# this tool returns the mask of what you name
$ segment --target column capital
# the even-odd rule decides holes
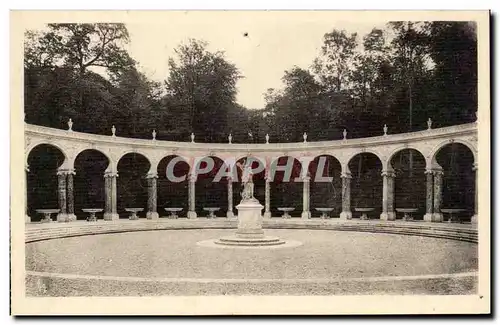
[[[27,164],[25,164],[25,172],[30,172],[29,165]]]
[[[66,168],[62,169],[58,169],[57,171],[57,175],[70,175],[68,174],[74,175],[76,174],[74,169],[71,169]]]
[[[479,163],[475,162],[474,161],[472,169],[473,171],[477,171],[478,169],[478,164]]]
[[[395,171],[393,170],[382,170],[381,175],[382,176],[391,177],[395,177],[396,175]]]
[[[158,174],[155,172],[150,172],[146,174],[146,178],[148,179],[153,178],[158,178]]]
[[[188,176],[189,182],[196,182],[197,178],[197,175],[195,174],[189,174]]]
[[[114,177],[118,177],[118,172],[109,171],[105,171],[104,174],[104,176],[105,178],[110,177],[110,178]]]
[[[309,182],[311,178],[311,177],[307,175],[308,176],[302,176],[301,178],[302,182]]]
[[[444,174],[444,173],[443,169],[434,169],[433,172],[434,176],[443,176]]]
[[[351,179],[352,177],[350,172],[342,172],[341,174],[341,178],[346,178]]]

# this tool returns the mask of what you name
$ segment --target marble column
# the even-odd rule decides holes
[[[271,181],[269,176],[266,176],[265,183],[265,209],[264,211],[263,218],[269,219],[271,218],[270,203],[270,185]]]
[[[350,190],[351,184],[351,177],[350,173],[345,173],[345,172],[341,174],[342,184],[342,211],[340,215],[340,219],[343,220],[348,220],[352,219],[352,215],[350,203],[351,199],[350,196],[351,188]]]
[[[195,205],[195,193],[196,177],[190,174],[189,179],[188,191],[189,201],[189,209],[187,215],[188,219],[193,219],[197,218],[197,215]]]
[[[148,173],[148,175],[146,176],[148,184],[148,210],[146,216],[147,219],[158,219],[159,215],[157,211],[157,180],[158,176],[157,173]]]
[[[67,207],[68,221],[76,221],[76,216],[74,210],[74,183],[73,181],[75,173],[74,170],[68,170],[66,174],[67,197]]]
[[[303,183],[303,211],[301,215],[302,220],[303,219],[309,219],[311,218],[310,205],[310,177],[305,175],[302,179]]]
[[[442,195],[443,177],[443,173],[442,169],[435,169],[433,175],[434,173],[434,203],[433,222],[442,222],[443,220],[443,216],[441,212],[442,200]]]
[[[429,169],[426,169],[425,173],[426,177],[426,212],[424,216],[424,221],[431,222],[433,219],[434,206],[432,205],[434,204],[433,199],[434,195],[433,192],[434,186],[433,181],[434,183],[433,176],[433,171]]]
[[[391,170],[385,170],[382,172],[383,182],[383,187],[382,212],[380,216],[380,220],[387,220],[392,221],[396,219],[396,216],[394,210],[394,181],[395,173]]]
[[[478,187],[479,189],[478,182],[478,164],[476,163],[474,163],[474,165],[472,169],[474,171],[475,175],[475,187],[474,192],[475,190],[474,209],[474,214],[471,218],[471,223],[476,224],[477,224],[478,220],[477,218],[478,216]]]
[[[66,194],[67,186],[66,177],[66,173],[64,170],[60,170],[57,172],[58,182],[58,196],[59,210],[60,210],[57,216],[57,221],[60,222],[67,222],[68,220],[67,207],[67,198]]]
[[[105,209],[103,218],[108,221],[117,220],[120,218],[117,212],[117,198],[116,183],[118,174],[113,172],[105,172],[104,176],[105,180]]]
[[[228,202],[228,208],[227,215],[226,213],[227,218],[234,218],[233,205],[233,179],[229,177],[228,176],[227,183],[228,181],[227,186],[228,198],[227,196]]]
[[[28,179],[29,167],[30,166],[26,165],[25,170],[25,187],[24,194],[25,200],[24,204],[25,208],[25,221],[26,223],[30,223],[31,221],[31,219],[28,212]]]

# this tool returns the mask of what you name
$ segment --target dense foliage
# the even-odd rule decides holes
[[[25,43],[25,100],[26,122],[64,129],[69,118],[75,122],[75,130],[109,135],[112,124],[116,126],[118,135],[149,138],[154,128],[158,139],[189,141],[189,133],[194,132],[198,142],[225,142],[230,132],[234,142],[263,142],[267,132],[273,142],[301,141],[304,132],[308,133],[310,141],[342,138],[342,129],[347,129],[349,138],[380,135],[384,124],[389,125],[389,133],[406,132],[425,128],[427,119],[432,118],[435,127],[474,121],[477,107],[477,52],[475,24],[467,22],[390,22],[383,30],[374,28],[369,34],[361,36],[334,29],[324,35],[323,47],[309,69],[293,67],[283,73],[283,89],[269,89],[265,94],[266,106],[260,109],[247,109],[236,102],[238,79],[242,77],[236,65],[226,60],[223,52],[209,53],[206,42],[191,39],[177,48],[175,57],[169,59],[169,74],[162,83],[149,80],[124,48],[130,37],[124,24],[50,24],[45,32],[27,32]]]

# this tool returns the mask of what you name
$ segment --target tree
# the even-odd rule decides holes
[[[392,30],[395,35],[391,43],[393,50],[393,63],[396,72],[395,76],[395,80],[398,84],[398,89],[403,92],[407,105],[407,114],[400,112],[399,116],[406,116],[407,128],[400,131],[412,131],[414,126],[413,119],[414,106],[416,87],[417,83],[422,83],[422,79],[426,77],[427,63],[427,52],[426,50],[427,42],[424,30],[425,26],[423,22],[401,21],[389,22],[388,25]]]
[[[115,110],[115,100],[111,94],[113,78],[117,77],[120,72],[134,67],[135,63],[123,48],[130,38],[124,24],[99,24],[49,24],[46,32],[36,32],[30,31],[26,33],[24,62],[25,68],[25,88],[26,118],[28,122],[41,122],[48,126],[61,127],[70,118],[80,127],[84,128],[88,132],[102,132],[109,129],[108,120]]]
[[[321,50],[321,55],[314,62],[313,67],[315,72],[319,77],[322,84],[327,90],[336,91],[338,92],[344,90],[349,85],[349,76],[355,49],[357,45],[357,33],[353,33],[349,35],[343,29],[342,31],[334,30],[333,31],[324,35],[324,41]]]
[[[206,42],[190,39],[188,43],[180,45],[176,50],[177,58],[169,58],[169,74],[166,84],[167,93],[174,105],[181,108],[184,117],[180,119],[187,123],[183,128],[196,133],[198,139],[200,138],[204,141],[225,141],[228,134],[227,129],[227,121],[228,111],[234,106],[237,92],[236,83],[241,76],[236,66],[225,59],[223,52],[210,53],[205,47],[209,46]]]
[[[353,95],[361,104],[363,109],[367,110],[372,102],[375,101],[375,96],[380,94],[381,90],[377,88],[377,79],[379,78],[381,67],[386,61],[387,50],[383,30],[374,28],[370,33],[363,37],[363,52],[356,54],[354,62],[354,67],[351,78]]]
[[[90,67],[100,67],[105,68],[108,73],[115,73],[121,69],[130,67],[134,65],[134,61],[122,47],[129,42],[129,34],[124,24],[116,23],[79,24],[73,23],[63,23],[61,24],[48,24],[48,31],[38,35],[37,40],[33,37],[37,34],[28,33],[28,40],[25,52],[25,61],[27,65],[45,63],[49,60],[54,65],[69,67],[75,68],[81,77]]]
[[[477,108],[477,44],[475,24],[471,22],[432,22],[427,24],[429,54],[435,65],[433,70],[432,81],[433,93],[429,101],[433,103],[435,108],[432,117],[440,125],[451,125],[474,121]]]

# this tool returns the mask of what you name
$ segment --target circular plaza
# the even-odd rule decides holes
[[[477,125],[472,123],[463,125],[369,138],[297,143],[229,144],[181,142],[123,138],[26,125],[26,173],[28,188],[26,195],[26,294],[32,296],[229,295],[430,294],[469,294],[477,292]],[[407,153],[412,157],[410,170],[400,170]],[[242,208],[246,196],[255,204],[246,210]]]
[[[455,240],[396,234],[306,229],[266,229],[266,234],[286,239],[300,240],[304,245],[289,248],[244,250],[229,248],[213,248],[196,245],[199,241],[230,234],[232,229],[173,229],[142,232],[113,233],[46,240],[27,243],[26,250],[27,296],[103,296],[166,295],[243,295],[247,294],[280,295],[384,294],[470,294],[476,291],[477,244]]]

